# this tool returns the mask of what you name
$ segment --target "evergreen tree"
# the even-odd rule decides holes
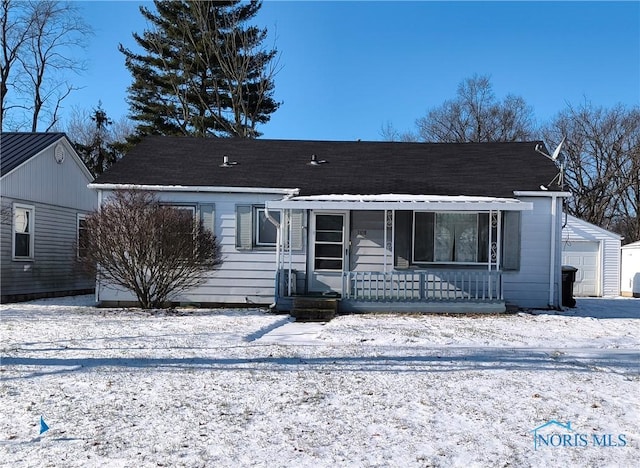
[[[95,109],[94,109],[89,117],[92,122],[84,121],[76,121],[72,122],[68,131],[77,152],[87,167],[94,176],[98,176],[117,161],[124,153],[124,143],[116,140],[114,135],[109,128],[113,123],[102,106],[100,101]]]
[[[139,9],[151,27],[141,35],[133,34],[135,41],[145,52],[139,55],[120,45],[120,51],[125,55],[127,68],[131,71],[134,80],[129,89],[129,101],[132,119],[137,122],[137,132],[142,135],[149,134],[236,137],[254,138],[260,135],[255,126],[269,121],[271,115],[281,105],[273,99],[274,77],[277,72],[277,50],[263,47],[268,31],[246,24],[257,14],[262,1],[254,0],[248,3],[236,1],[165,1],[155,0],[156,13],[143,6]]]

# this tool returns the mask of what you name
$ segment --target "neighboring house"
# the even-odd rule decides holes
[[[554,163],[534,150],[538,142],[461,144],[252,140],[149,136],[91,185],[103,204],[114,190],[130,188],[153,191],[166,204],[188,207],[214,231],[222,246],[223,265],[210,273],[204,284],[174,298],[175,302],[245,304],[273,304],[278,310],[291,310],[299,296],[337,297],[340,311],[426,311],[443,312],[504,311],[507,302],[523,307],[560,307],[562,198],[569,195],[550,185],[559,172]],[[98,284],[97,297],[104,304],[128,304],[134,301],[132,294],[108,284]]]
[[[1,133],[0,138],[1,174],[1,294],[3,302],[72,294],[89,293],[94,290],[96,280],[81,273],[76,267],[77,246],[78,236],[82,235],[83,219],[88,212],[97,208],[97,194],[86,186],[94,179],[63,133]]]
[[[587,297],[618,296],[620,292],[620,258],[621,236],[580,219],[567,214],[562,231],[562,259],[563,265],[569,265],[577,268],[574,286],[574,296]]]
[[[620,282],[621,295],[627,297],[635,297],[640,298],[640,240],[626,245],[621,248],[621,284]]]

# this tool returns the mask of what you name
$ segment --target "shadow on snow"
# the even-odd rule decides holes
[[[640,351],[630,350],[565,350],[561,351],[524,348],[447,348],[446,352],[440,348],[428,350],[423,354],[396,355],[305,357],[298,356],[284,357],[265,356],[240,358],[236,357],[222,358],[193,357],[189,358],[63,358],[3,357],[2,362],[5,372],[28,372],[20,376],[4,376],[3,380],[12,380],[58,374],[66,374],[83,371],[152,369],[159,371],[185,370],[198,371],[260,371],[275,372],[298,371],[427,373],[432,372],[453,372],[473,370],[482,371],[498,370],[513,371],[547,371],[612,372],[632,376],[640,376]]]

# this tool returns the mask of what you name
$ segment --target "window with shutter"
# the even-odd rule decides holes
[[[520,269],[521,239],[521,213],[518,211],[506,211],[504,215],[502,226],[502,269],[506,271],[516,271]]]

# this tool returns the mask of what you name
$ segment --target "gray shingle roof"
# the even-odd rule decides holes
[[[0,134],[0,173],[4,175],[11,171],[42,151],[66,135],[63,133],[22,133],[4,132]]]
[[[137,145],[120,161],[96,180],[96,184],[118,184],[292,188],[300,188],[300,195],[335,194],[379,194],[383,193],[512,197],[514,191],[539,190],[540,185],[548,185],[558,172],[553,162],[533,150],[537,142],[448,144],[440,143],[352,142],[226,139],[149,136]],[[238,165],[220,168],[225,155]],[[326,163],[315,165],[308,164],[314,154]]]

